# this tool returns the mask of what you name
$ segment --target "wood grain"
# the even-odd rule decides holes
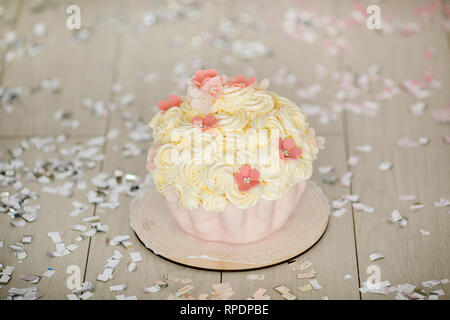
[[[74,241],[80,233],[69,229],[72,224],[86,224],[81,221],[83,217],[92,215],[93,206],[86,212],[77,217],[72,217],[68,214],[73,210],[72,201],[77,201],[87,204],[85,196],[85,190],[79,190],[75,187],[73,197],[66,198],[62,196],[48,193],[42,191],[43,186],[55,187],[62,184],[61,180],[57,180],[49,184],[27,183],[26,186],[40,195],[38,200],[27,203],[27,205],[40,204],[41,208],[37,213],[38,217],[36,221],[27,224],[22,228],[18,228],[11,225],[11,218],[5,214],[0,214],[0,241],[4,242],[3,248],[0,248],[0,263],[4,266],[14,266],[15,270],[11,281],[0,288],[0,297],[5,298],[10,287],[22,288],[32,286],[18,277],[22,274],[29,274],[42,275],[49,267],[57,271],[51,278],[42,277],[37,286],[39,291],[44,294],[42,299],[65,299],[66,294],[71,292],[66,286],[67,277],[66,270],[68,266],[75,265],[79,267],[81,272],[81,279],[83,278],[88,251],[88,239],[81,242]],[[59,149],[71,147],[77,143],[83,143],[87,140],[73,138],[61,144],[57,144],[56,152],[45,152],[32,147],[24,152],[23,160],[28,167],[32,169],[37,159],[47,160],[59,156]],[[55,232],[64,231],[62,238],[66,246],[73,243],[79,246],[72,254],[62,257],[48,257],[46,253],[56,251],[52,240],[48,237],[47,232]],[[24,244],[28,256],[19,264],[17,258],[9,247],[22,239],[26,235],[33,235],[32,244]],[[9,161],[8,149],[19,146],[23,139],[14,139],[0,140],[1,161]],[[99,171],[99,165],[94,169],[86,171],[86,182]],[[18,191],[10,187],[1,189],[12,194]]]
[[[375,208],[374,214],[354,212],[358,258],[362,283],[369,277],[365,269],[370,265],[378,265],[381,269],[381,280],[388,280],[394,285],[407,282],[422,288],[421,282],[434,279],[442,279],[448,277],[449,256],[449,220],[445,208],[434,208],[432,203],[443,197],[447,197],[450,192],[448,181],[450,153],[442,137],[450,132],[448,126],[437,124],[431,116],[431,111],[442,108],[448,103],[450,96],[448,90],[444,90],[450,79],[449,54],[443,29],[440,25],[441,17],[437,14],[430,23],[424,23],[419,34],[405,37],[397,33],[389,36],[383,36],[369,30],[354,30],[347,35],[355,47],[352,53],[343,57],[344,66],[351,72],[357,72],[375,64],[379,65],[382,73],[398,82],[409,79],[417,79],[422,82],[424,70],[430,69],[434,71],[435,78],[445,84],[442,89],[433,89],[432,98],[425,100],[427,109],[422,117],[414,116],[408,108],[419,100],[410,95],[403,93],[393,99],[381,103],[377,117],[364,117],[347,114],[348,128],[348,144],[350,152],[354,154],[356,145],[372,144],[373,151],[369,154],[361,156],[360,163],[355,167],[352,185],[352,192],[360,195],[361,202]],[[427,4],[422,1],[382,1],[380,5],[382,14],[392,16],[405,21],[415,20],[414,7]],[[420,149],[402,149],[396,146],[396,140],[405,136],[417,139],[422,136],[430,138],[430,144]],[[408,220],[408,226],[403,229],[388,222],[389,213],[397,208]],[[397,197],[403,194],[415,194],[417,200],[426,206],[415,213],[407,209],[413,202],[400,202]],[[384,173],[378,169],[379,164],[384,161],[393,162],[394,168]],[[369,262],[368,255],[378,251],[385,255],[384,259],[374,262]],[[425,49],[435,47],[437,54],[431,59],[425,59]],[[393,298],[391,296],[370,294],[363,294],[363,299]],[[368,95],[372,97],[382,88],[374,87]],[[421,236],[420,229],[432,232],[429,236]],[[343,4],[343,11],[348,11],[347,7]],[[434,290],[442,288],[438,286]]]
[[[107,102],[111,86],[111,77],[117,36],[112,15],[120,4],[120,0],[108,1],[108,6],[102,1],[68,1],[48,2],[48,7],[36,12],[33,1],[24,2],[15,30],[16,34],[20,37],[24,37],[27,45],[36,44],[41,46],[41,52],[33,56],[25,55],[6,63],[4,72],[2,85],[7,88],[21,87],[25,89],[39,87],[43,80],[59,79],[61,83],[61,93],[52,93],[48,90],[40,90],[35,93],[26,93],[22,94],[13,112],[6,117],[0,117],[0,134],[4,136],[23,135],[55,134],[65,132],[72,134],[103,134],[106,121],[105,117],[94,117],[88,109],[83,106],[83,99],[89,99]],[[66,29],[66,20],[68,16],[65,11],[68,4],[79,4],[82,15],[81,26],[89,31],[91,35],[89,39],[81,42],[74,42],[74,31]],[[54,114],[61,109],[71,113],[71,119],[81,121],[77,129],[64,128],[60,122],[54,120]],[[41,38],[33,37],[33,27],[41,21],[45,24],[47,34]]]

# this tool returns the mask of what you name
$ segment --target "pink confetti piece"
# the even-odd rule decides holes
[[[432,114],[435,120],[440,123],[450,123],[450,103],[446,108],[435,110],[433,110]]]

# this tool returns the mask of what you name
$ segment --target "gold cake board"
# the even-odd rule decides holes
[[[309,181],[298,206],[283,228],[257,242],[239,245],[205,241],[192,236],[181,229],[168,211],[165,200],[154,188],[144,189],[135,199],[131,205],[130,210],[131,225],[140,241],[152,252],[164,258],[176,263],[195,268],[223,271],[238,271],[255,269],[272,266],[290,260],[303,253],[314,245],[322,236],[327,228],[329,216],[329,206],[326,198],[320,189],[313,182]]]

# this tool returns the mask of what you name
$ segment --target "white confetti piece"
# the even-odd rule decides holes
[[[130,255],[133,262],[140,262],[144,260],[142,258],[140,252],[131,252]]]
[[[379,169],[382,171],[387,171],[391,169],[393,165],[391,164],[393,163],[387,162],[383,162],[379,165]]]
[[[422,236],[426,236],[430,235],[430,232],[423,229],[419,229],[420,232]]]
[[[389,220],[393,223],[398,222],[402,217],[399,211],[398,210],[394,210],[390,213]]]
[[[124,284],[120,285],[118,285],[110,286],[109,288],[111,292],[120,291],[122,291],[126,289],[126,285]]]
[[[372,151],[372,147],[369,145],[362,145],[357,147],[354,149],[358,152],[365,153],[371,152]]]
[[[354,202],[358,202],[359,200],[359,195],[347,194],[348,195],[343,195],[342,198],[349,201]]]
[[[76,209],[69,213],[70,216],[75,217],[73,216],[77,216],[82,213],[83,213],[88,210],[88,206],[83,204],[83,203],[77,201],[73,201],[72,204],[75,208]]]
[[[426,108],[426,104],[423,102],[419,102],[415,104],[410,106],[411,112],[412,110],[413,115],[418,116],[422,116],[425,109]]]
[[[86,231],[87,227],[83,225],[77,224],[75,225],[73,225],[69,228],[72,230],[83,232]]]
[[[50,237],[54,244],[62,243],[63,242],[61,238],[62,232],[48,232],[48,236]]]
[[[136,270],[137,266],[137,264],[135,262],[131,261],[128,265],[128,271],[130,272],[134,272]]]
[[[439,201],[433,202],[434,207],[438,208],[441,207],[445,207],[450,206],[450,200],[446,198],[441,198]]]
[[[318,290],[322,288],[318,282],[317,279],[311,279],[313,280],[308,280],[309,284],[311,285],[313,289]]]
[[[80,295],[80,298],[83,300],[87,300],[93,296],[93,293],[89,291],[88,291],[84,292],[84,293]]]
[[[68,300],[80,300],[78,296],[72,293],[73,294],[68,294],[67,297]]]
[[[374,254],[370,254],[369,257],[370,261],[375,261],[381,259],[385,258],[384,257],[384,255],[380,253],[372,253]]]
[[[350,156],[347,162],[347,165],[353,167],[354,165],[355,167],[358,162],[359,162],[359,158],[355,156]]]
[[[420,209],[424,208],[424,205],[420,203],[414,203],[413,205],[409,207],[409,210],[414,211],[416,211]]]
[[[339,218],[345,214],[346,210],[345,208],[342,208],[335,210],[332,215],[335,217]]]
[[[348,280],[352,278],[353,277],[349,274],[345,274],[344,276],[344,280]]]
[[[322,166],[318,168],[320,174],[328,174],[334,170],[333,166]]]
[[[374,208],[372,208],[361,203],[353,203],[352,205],[355,210],[359,211],[363,211],[368,213],[372,213],[374,212]]]
[[[412,201],[416,199],[415,196],[416,195],[409,194],[409,195],[407,194],[405,195],[401,195],[397,198],[401,201]]]
[[[351,181],[351,177],[352,179],[353,174],[352,172],[348,172],[341,176],[340,181],[341,181],[341,185],[345,187],[350,187]]]
[[[247,280],[264,280],[264,275],[252,274],[248,275],[247,276]]]
[[[42,276],[49,278],[53,276],[54,275],[56,271],[53,269],[50,268],[48,269],[44,272]]]

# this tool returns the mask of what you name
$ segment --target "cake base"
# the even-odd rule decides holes
[[[321,191],[313,182],[309,181],[299,204],[290,218],[282,228],[262,240],[247,244],[228,244],[201,240],[185,232],[181,228],[170,214],[164,197],[153,188],[149,188],[141,192],[132,203],[130,215],[131,225],[138,237],[146,247],[156,254],[173,262],[196,268],[225,271],[249,270],[266,267],[287,261],[303,253],[315,244],[324,233],[327,227],[329,215],[329,206],[326,198]]]

